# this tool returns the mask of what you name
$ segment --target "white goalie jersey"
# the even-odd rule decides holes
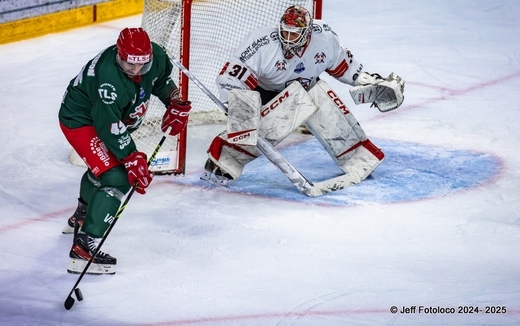
[[[285,58],[279,39],[277,26],[263,28],[252,31],[231,56],[229,60],[224,66],[217,78],[217,84],[221,101],[225,103],[228,99],[228,92],[232,89],[238,89],[253,90],[258,86],[264,90],[280,92],[294,81],[298,81],[305,89],[310,89],[315,85],[320,75],[325,72],[342,82],[353,86],[357,85],[357,79],[363,68],[362,64],[355,59],[350,51],[341,45],[339,39],[332,29],[323,20],[314,20],[310,41],[302,51],[290,59]]]
[[[282,45],[279,34],[278,26],[266,27],[252,31],[233,53],[225,64],[216,80],[221,101],[228,104],[228,122],[227,129],[214,138],[208,150],[208,159],[202,180],[211,180],[213,174],[219,183],[238,179],[242,173],[244,166],[259,156],[259,141],[276,146],[303,123],[325,149],[344,174],[339,177],[325,181],[305,194],[318,195],[356,184],[367,178],[384,159],[384,153],[370,141],[354,116],[328,84],[319,78],[324,71],[339,81],[352,86],[349,91],[357,103],[373,103],[382,111],[387,111],[398,107],[402,100],[403,80],[393,73],[386,79],[377,74],[370,74],[362,70],[363,66],[348,49],[342,46],[338,37],[325,22],[318,20],[312,24],[312,31],[306,44],[288,48],[286,44]],[[284,38],[292,35],[285,31]],[[291,43],[300,42],[292,38]],[[287,170],[277,165],[283,171]]]

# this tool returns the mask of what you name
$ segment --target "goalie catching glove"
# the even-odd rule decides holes
[[[358,86],[352,87],[349,91],[355,103],[356,104],[371,103],[375,106],[382,112],[386,112],[398,108],[402,103],[404,99],[404,95],[403,95],[405,83],[403,79],[393,72],[386,78],[382,78],[378,73],[372,74],[363,71],[358,78]]]
[[[188,122],[189,117],[189,113],[191,109],[191,101],[181,101],[175,98],[171,98],[168,106],[162,120],[161,131],[166,132],[169,126],[171,128],[170,135],[174,136],[180,133],[184,129]]]
[[[141,194],[146,194],[146,189],[150,184],[153,178],[153,173],[149,171],[147,161],[147,157],[145,153],[141,152],[134,152],[129,155],[121,160],[123,162],[128,174],[128,179],[131,186],[133,186],[137,183],[136,193],[137,192]]]

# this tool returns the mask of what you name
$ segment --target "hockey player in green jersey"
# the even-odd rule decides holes
[[[72,259],[68,272],[77,273],[82,271],[82,265],[91,258],[97,246],[96,239],[102,238],[115,217],[125,194],[137,183],[136,193],[144,194],[154,175],[148,170],[146,154],[138,151],[130,134],[140,126],[148,107],[151,95],[155,96],[167,107],[162,120],[161,130],[165,133],[171,126],[170,135],[176,135],[184,129],[188,121],[191,102],[180,100],[177,87],[171,78],[172,64],[168,55],[162,47],[150,41],[146,32],[141,28],[125,28],[120,34],[115,44],[102,51],[86,64],[75,78],[71,80],[64,95],[59,112],[60,127],[69,143],[85,162],[88,168],[81,178],[79,196],[77,209],[68,221],[70,226],[74,226],[74,237],[70,255]],[[93,260],[88,273],[104,273],[113,274],[115,270],[116,258],[99,251]]]

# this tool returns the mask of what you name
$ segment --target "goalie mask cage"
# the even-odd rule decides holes
[[[187,68],[214,94],[218,95],[215,79],[229,56],[251,30],[262,27],[277,24],[286,8],[292,5],[301,5],[311,12],[317,20],[321,18],[322,0],[208,0],[204,1],[190,0],[145,0],[142,18],[142,26],[148,33],[152,41],[161,45]],[[192,103],[189,125],[220,123],[227,122],[224,113],[192,82],[174,66],[174,78],[177,82],[183,99],[189,99]],[[185,168],[188,126],[178,137],[169,136],[152,165],[152,171],[157,174],[184,174]],[[149,157],[162,136],[160,125],[165,109],[163,104],[153,96],[142,125],[132,136],[139,150],[145,152]]]

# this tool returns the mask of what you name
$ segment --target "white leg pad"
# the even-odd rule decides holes
[[[320,80],[309,92],[320,109],[307,120],[306,125],[319,142],[321,143],[338,166],[346,173],[351,174],[353,178],[359,182],[363,180],[381,163],[384,158],[384,154],[375,146],[370,141],[356,119],[346,106],[325,81]]]
[[[256,145],[258,134],[258,129],[260,118],[261,101],[260,94],[255,91],[233,89],[229,93],[229,100],[227,130],[227,141],[230,143],[242,145],[252,146]]]
[[[318,108],[309,94],[298,82],[294,82],[290,85],[268,103],[262,107],[261,113],[260,130],[260,134],[274,146],[279,143],[295,130],[303,123],[314,113],[318,110]]]
[[[212,142],[208,151],[209,158],[222,170],[230,175],[235,181],[241,174],[244,166],[251,161],[258,157],[261,153],[257,150],[255,146],[242,146],[228,143],[227,132],[223,131]]]
[[[293,83],[260,109],[260,113],[259,134],[261,135],[274,146],[278,144],[316,112],[318,108],[315,104],[310,96],[300,83]],[[235,180],[242,174],[243,166],[262,154],[253,146],[245,146],[231,143],[228,139],[228,133],[225,131],[214,139],[208,151],[210,159],[220,168],[231,176]],[[235,107],[231,104],[230,109]]]

